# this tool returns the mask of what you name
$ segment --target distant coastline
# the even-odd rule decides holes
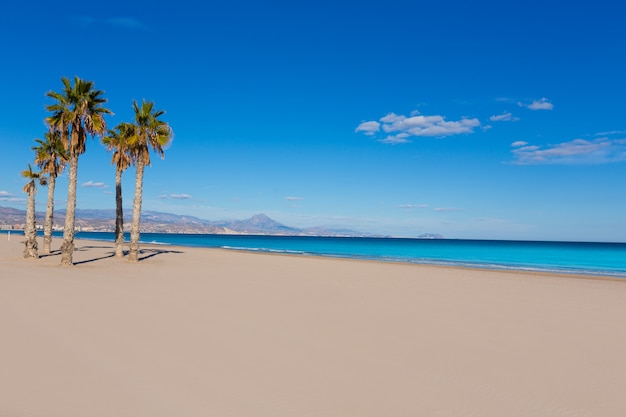
[[[264,214],[257,214],[249,218],[241,220],[236,219],[212,221],[192,216],[152,211],[142,211],[141,224],[142,232],[152,233],[197,234],[250,235],[293,236],[369,237],[392,237],[392,236],[360,232],[351,229],[320,226],[304,228],[291,227],[278,222]],[[76,209],[76,230],[86,232],[113,232],[115,228],[115,209]],[[20,230],[24,228],[25,210],[14,209],[0,206],[0,230]],[[59,231],[63,229],[65,210],[56,210],[55,215],[55,221],[54,230]],[[424,233],[414,238],[429,239],[443,239],[443,235],[431,233]],[[36,212],[36,218],[38,229],[43,223],[44,213]],[[130,218],[131,210],[125,210],[125,224],[130,224]]]

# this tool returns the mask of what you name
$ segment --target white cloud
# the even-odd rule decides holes
[[[514,116],[510,112],[506,112],[499,115],[494,115],[490,117],[490,121],[498,122],[499,121],[517,121],[521,120],[519,118]]]
[[[519,147],[528,145],[528,143],[524,141],[516,141],[511,144],[512,147]]]
[[[401,204],[397,206],[399,207],[398,208],[406,209],[421,208],[426,208],[429,206],[426,204]]]
[[[626,141],[620,140],[610,140],[606,138],[602,138],[590,141],[583,139],[576,139],[569,142],[565,142],[545,147],[525,144],[512,151],[516,159],[513,163],[523,165],[550,164],[597,164],[626,161]]]
[[[175,199],[191,199],[192,197],[191,195],[187,194],[172,194],[171,193],[170,198]]]
[[[82,187],[101,188],[107,188],[107,186],[105,183],[101,182],[95,182],[91,180],[81,184]]]
[[[429,116],[418,115],[409,117],[390,113],[381,119],[383,131],[388,133],[399,132],[408,134],[412,136],[446,136],[465,133],[473,133],[473,128],[480,125],[479,119],[462,119],[458,121],[446,121],[444,117],[439,115]]]
[[[542,99],[536,100],[529,104],[521,103],[523,102],[518,102],[519,107],[525,107],[531,110],[552,110],[554,106],[551,102],[549,102],[547,98],[543,97]]]
[[[368,122],[363,122],[359,124],[355,130],[356,133],[361,132],[363,132],[365,135],[372,136],[377,132],[380,130],[380,123],[375,121],[366,121]]]
[[[157,198],[162,199],[168,199],[168,196],[164,194],[162,195],[161,195]]]
[[[394,113],[390,113],[380,119],[380,123],[376,121],[362,122],[355,130],[355,132],[362,132],[369,136],[373,136],[381,130],[388,134],[385,138],[379,141],[383,143],[392,144],[406,143],[411,142],[410,137],[442,137],[460,134],[473,133],[474,129],[480,125],[479,119],[473,118],[463,118],[457,121],[446,121],[444,116],[437,115],[429,116],[421,115],[418,111],[413,111],[410,116],[400,115]]]
[[[285,197],[285,200],[290,201],[300,201],[304,199],[301,197],[291,196],[287,196],[289,197]]]
[[[621,135],[626,134],[626,130],[617,130],[613,131],[602,132],[595,134],[595,136],[606,136],[617,135]]]
[[[412,142],[408,139],[407,139],[410,135],[406,133],[400,133],[396,135],[390,135],[383,139],[379,140],[379,142],[389,144],[396,144],[407,143]]]
[[[0,191],[0,201],[13,202],[24,202],[25,200],[24,198],[20,198],[6,191]]]
[[[439,212],[449,212],[462,211],[462,209],[456,208],[435,208],[434,211]]]

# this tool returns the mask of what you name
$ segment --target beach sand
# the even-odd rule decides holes
[[[23,236],[0,239],[0,417],[141,417],[314,416],[351,417],[576,416],[626,417],[626,281],[622,281],[251,253],[165,246],[144,246],[141,262],[133,264],[112,257],[113,243],[76,240],[75,267],[61,267],[59,254],[35,260],[21,259]]]

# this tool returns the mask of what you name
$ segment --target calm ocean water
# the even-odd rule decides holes
[[[626,243],[535,242],[527,241],[455,240],[450,239],[434,240],[417,239],[311,237],[183,234],[142,233],[141,238],[144,243],[239,250],[373,260],[497,269],[582,274],[592,274],[626,278]],[[114,241],[113,233],[93,232],[78,232],[76,238]]]

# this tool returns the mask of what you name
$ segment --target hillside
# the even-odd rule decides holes
[[[302,229],[287,226],[276,221],[264,214],[257,214],[249,218],[241,220],[230,220],[210,221],[192,216],[152,211],[143,211],[141,221],[142,232],[179,233],[235,234],[291,235],[298,236],[371,236],[365,234],[345,229],[338,230],[321,227]],[[111,232],[115,230],[115,209],[76,209],[76,225],[79,230]],[[4,207],[0,207],[0,228],[22,228],[25,220],[25,210]],[[62,229],[64,222],[65,210],[57,210],[55,214],[55,229]],[[125,228],[129,231],[132,214],[131,210],[126,210],[124,218]],[[39,227],[43,225],[45,212],[36,212],[36,220]]]

